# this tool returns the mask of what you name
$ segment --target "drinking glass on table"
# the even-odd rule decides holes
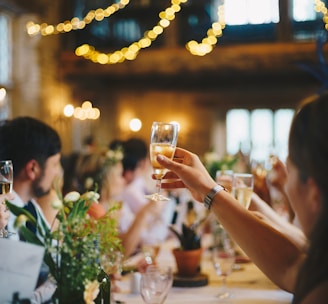
[[[13,186],[13,165],[11,160],[2,160],[4,161],[0,161],[0,194],[7,194],[12,192]],[[13,233],[4,228],[3,228],[1,229],[0,230],[0,237],[5,238],[9,237]]]
[[[235,252],[234,243],[227,232],[221,227],[217,233],[219,233],[218,238],[218,242],[214,246],[212,250],[212,260],[214,268],[215,268],[216,274],[222,277],[222,284],[218,295],[217,296],[218,298],[223,299],[229,298],[232,296],[231,292],[227,289],[226,282],[227,278],[230,274],[232,272],[235,261]]]
[[[168,170],[164,168],[157,162],[156,158],[158,154],[162,154],[171,159],[173,158],[177,142],[178,136],[178,125],[175,123],[153,122],[151,130],[150,147],[150,158],[156,180],[156,193],[150,195],[146,195],[147,198],[154,201],[162,201],[170,199],[160,194],[161,190],[161,181],[167,171]]]
[[[232,183],[232,193],[237,200],[247,209],[248,209],[250,204],[254,186],[254,178],[253,174],[247,173],[234,173]]]
[[[171,267],[162,267],[154,265],[149,265],[146,270],[141,276],[140,287],[140,292],[142,298],[146,304],[163,304],[172,286],[173,280],[173,275]]]

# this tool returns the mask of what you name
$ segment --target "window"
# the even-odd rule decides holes
[[[11,43],[11,25],[10,20],[11,22],[10,16],[0,11],[0,120],[4,120],[4,119],[8,118],[9,109],[8,104],[9,97],[5,89],[1,86],[10,84],[11,80],[11,74],[12,76],[11,69],[12,64]]]
[[[1,12],[0,13],[0,84],[7,84],[10,82],[11,76],[11,33],[10,20],[9,16]]]
[[[292,28],[281,28],[280,30],[291,32],[292,39],[299,40],[314,40],[319,32],[323,27],[322,14],[315,11],[315,2],[312,0],[286,0],[287,5],[279,7],[279,0],[213,0],[211,9],[212,13],[212,23],[217,16],[216,13],[218,5],[224,2],[226,27],[223,35],[220,39],[221,42],[240,42],[277,41],[278,28],[281,24],[292,24]],[[282,16],[290,16],[290,20],[281,20]],[[281,17],[280,10],[283,10]]]
[[[286,159],[288,150],[288,138],[289,130],[294,111],[291,109],[281,109],[274,111],[270,109],[258,109],[251,111],[244,109],[234,109],[229,111],[228,111],[226,120],[227,132],[227,152],[230,154],[235,154],[240,150],[244,153],[248,154],[249,152],[251,158],[259,161],[265,161],[269,155],[273,153],[282,159]]]
[[[227,25],[233,25],[254,24],[275,23],[279,22],[279,9],[278,0],[225,0],[225,20]]]
[[[324,24],[322,19],[323,15],[315,11],[315,4],[313,0],[293,0],[293,9],[292,13],[293,19],[293,28],[294,38],[298,40],[316,39],[318,32],[324,28]]]
[[[319,17],[314,8],[314,1],[312,0],[293,0],[293,20],[298,22],[301,21],[305,21],[314,20],[318,18]]]

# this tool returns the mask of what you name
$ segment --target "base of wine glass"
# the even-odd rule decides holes
[[[153,193],[155,194],[146,195],[145,197],[150,200],[155,201],[168,201],[171,199],[167,197],[158,193]]]
[[[228,290],[223,290],[219,292],[216,296],[217,298],[222,299],[228,299],[233,297],[233,294]]]
[[[226,287],[221,287],[221,290],[220,288],[219,292],[216,296],[217,298],[222,299],[228,299],[233,297],[233,293]]]

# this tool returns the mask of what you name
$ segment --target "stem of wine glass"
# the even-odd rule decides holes
[[[222,278],[222,283],[221,288],[222,292],[224,292],[225,293],[227,288],[226,281],[226,275],[223,275]]]
[[[156,182],[156,187],[157,191],[156,191],[159,195],[161,191],[161,179],[157,179]]]
[[[230,296],[230,294],[228,290],[227,291],[227,287],[226,283],[227,277],[226,275],[222,275],[222,282],[219,294],[216,296],[219,297],[221,299],[229,298]]]

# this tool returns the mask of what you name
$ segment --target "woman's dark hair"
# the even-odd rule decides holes
[[[324,281],[328,280],[328,244],[327,240],[328,230],[328,181],[327,177],[328,163],[328,95],[324,94],[306,103],[297,111],[292,124],[289,137],[289,158],[299,171],[301,181],[305,181],[310,177],[314,179],[320,190],[322,197],[322,208],[319,216],[309,237],[309,248],[307,258],[299,274],[293,303],[300,303],[303,298],[314,288]]]
[[[124,142],[123,141],[123,145],[124,157],[122,161],[123,167],[124,172],[129,171],[134,171],[142,160],[146,159],[148,155],[148,147],[146,143],[143,139],[137,138],[131,138]]]
[[[0,127],[0,159],[8,159],[12,160],[14,168],[14,175],[18,174],[30,160],[35,159],[39,164],[43,168],[47,159],[61,151],[61,141],[57,132],[46,124],[36,119],[29,117],[19,117],[11,120],[3,121]]]

